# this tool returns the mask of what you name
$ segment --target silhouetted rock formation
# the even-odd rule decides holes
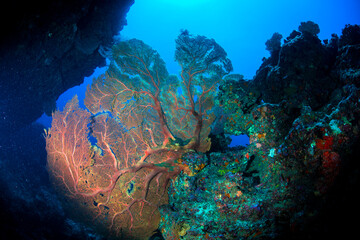
[[[328,101],[332,91],[340,85],[340,80],[334,67],[336,61],[337,49],[337,44],[333,44],[333,41],[326,45],[321,43],[320,39],[316,35],[319,30],[317,24],[308,26],[303,23],[299,28],[303,33],[295,31],[286,39],[284,44],[279,51],[271,52],[271,56],[263,62],[254,79],[254,84],[261,90],[263,101],[270,103],[278,103],[284,100],[288,100],[293,107],[298,107],[302,105],[307,105],[314,109],[320,108]]]
[[[0,133],[5,133],[30,123],[45,113],[50,114],[55,108],[56,99],[66,90],[82,83],[85,76],[91,75],[94,69],[105,64],[105,59],[100,55],[99,50],[102,46],[107,46],[111,44],[112,38],[126,23],[125,16],[134,0],[90,0],[68,1],[55,0],[45,1],[22,1],[14,0],[1,7],[1,21],[2,36],[0,40]]]

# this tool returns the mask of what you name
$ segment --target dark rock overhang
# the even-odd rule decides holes
[[[45,111],[48,115],[55,110],[55,104],[58,97],[66,90],[82,83],[85,76],[90,76],[95,68],[105,65],[105,59],[98,51],[101,46],[109,46],[112,42],[113,37],[126,25],[126,14],[135,0],[90,0],[68,1],[55,0],[45,1],[22,1],[14,0],[1,7],[1,19],[0,23],[2,34],[0,41],[0,133],[5,133],[26,125],[40,117]]]

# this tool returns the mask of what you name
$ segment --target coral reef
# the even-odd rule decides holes
[[[340,75],[340,79],[343,84],[355,84],[358,88],[360,85],[360,53],[359,55],[360,49],[360,25],[346,25],[342,32],[342,34],[339,40],[339,47],[340,47],[336,63],[337,69]]]
[[[182,171],[191,173],[193,170],[178,160],[187,152],[207,152],[210,148],[211,143],[209,135],[215,116],[213,109],[216,91],[223,78],[232,68],[231,62],[227,59],[225,51],[212,39],[201,36],[193,36],[183,30],[176,40],[175,58],[181,67],[180,78],[169,76],[164,63],[157,52],[140,40],[134,39],[116,44],[112,49],[112,62],[106,73],[93,81],[92,87],[87,89],[85,104],[88,110],[80,109],[76,96],[67,104],[63,111],[56,111],[53,115],[52,127],[46,133],[46,147],[48,155],[48,168],[52,181],[59,192],[66,196],[71,209],[78,209],[76,214],[82,221],[91,219],[89,223],[99,227],[104,233],[109,232],[109,238],[132,239],[147,239],[157,229],[160,217],[157,207],[167,203],[167,189],[169,181]]]
[[[267,59],[262,64],[254,78],[254,83],[257,89],[265,89],[261,93],[263,101],[269,103],[280,103],[283,99],[291,104],[293,108],[301,108],[302,105],[306,105],[316,110],[320,108],[328,102],[333,90],[340,87],[340,80],[336,71],[335,64],[338,51],[331,45],[324,45],[316,35],[307,33],[304,29],[305,33],[292,34],[292,37],[288,37],[286,42],[281,46],[281,50],[273,54]]]
[[[300,32],[293,32],[284,45],[277,51],[271,51],[271,57],[265,60],[253,80],[246,81],[239,75],[229,75],[221,86],[217,102],[224,110],[226,121],[224,127],[225,134],[247,134],[250,138],[250,144],[245,148],[214,152],[206,154],[189,153],[178,160],[189,167],[190,172],[183,172],[173,181],[169,191],[169,205],[162,206],[160,227],[165,239],[294,239],[295,237],[314,238],[327,236],[324,232],[312,230],[308,223],[317,219],[324,214],[321,207],[335,198],[332,193],[341,177],[347,174],[354,175],[358,170],[351,171],[345,166],[354,165],[352,155],[359,140],[360,114],[360,94],[358,83],[358,45],[346,45],[336,48],[338,39],[335,35],[329,43],[322,44],[316,35],[319,31],[318,26],[310,21],[299,26]],[[340,39],[346,39],[350,35],[355,37],[358,26],[346,26]],[[275,49],[279,44],[276,35],[266,45],[268,49],[271,42],[275,42]],[[329,235],[344,225],[337,223],[337,227],[326,230]],[[329,220],[318,220],[324,222],[322,229]],[[345,40],[350,44],[354,40]]]
[[[278,54],[278,51],[281,49],[281,43],[282,35],[278,33],[274,33],[270,39],[265,42],[266,48],[266,50],[270,51],[271,54]],[[276,51],[277,53],[275,53]]]
[[[320,29],[314,22],[304,22],[281,43],[281,34],[275,34],[265,45],[271,57],[265,58],[253,80],[247,80],[240,74],[228,74],[232,68],[224,50],[214,40],[201,36],[193,36],[184,30],[177,39],[175,59],[181,64],[180,77],[169,75],[159,54],[140,40],[134,39],[116,44],[112,49],[112,62],[107,72],[95,80],[88,90],[85,102],[87,109],[80,109],[76,96],[69,102],[63,111],[56,111],[53,116],[53,127],[45,132],[47,153],[47,169],[57,194],[51,188],[45,166],[43,131],[41,126],[33,125],[0,139],[0,202],[3,206],[1,232],[5,239],[109,239],[113,238],[134,239],[163,239],[321,239],[340,234],[342,239],[353,237],[359,226],[353,218],[360,213],[358,196],[360,164],[358,157],[360,153],[360,95],[359,86],[360,67],[359,25],[346,25],[340,37],[333,34],[330,40],[320,41],[317,35]],[[244,135],[250,138],[250,145],[234,148],[229,147],[229,135]],[[76,50],[89,53],[96,49],[85,35],[83,45],[78,43]],[[95,4],[84,9],[100,11]],[[56,33],[47,32],[49,39]],[[23,87],[34,87],[33,82]],[[5,102],[0,107],[4,113]],[[8,94],[1,101],[8,101]],[[32,139],[32,145],[28,144],[27,139]]]
[[[320,29],[318,25],[318,24],[315,23],[311,21],[306,21],[308,22],[301,22],[300,26],[298,28],[299,32],[301,32],[303,34],[310,34],[315,36],[320,33]]]

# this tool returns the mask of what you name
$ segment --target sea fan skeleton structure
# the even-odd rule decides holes
[[[181,65],[180,77],[168,74],[164,62],[156,51],[141,41],[136,39],[118,43],[112,47],[112,61],[106,73],[97,78],[87,90],[85,101],[86,109],[80,109],[76,96],[67,104],[63,111],[56,111],[53,115],[52,127],[46,133],[46,145],[48,156],[48,170],[52,180],[59,192],[65,195],[70,205],[78,207],[80,216],[91,216],[92,221],[110,231],[110,235],[123,237],[134,236],[146,238],[157,228],[160,216],[157,207],[167,202],[167,188],[169,181],[187,167],[177,161],[182,155],[192,151],[205,152],[209,150],[211,142],[208,136],[215,117],[213,109],[214,99],[218,85],[226,74],[232,70],[231,62],[226,56],[226,52],[212,39],[201,36],[193,36],[183,30],[176,40],[175,60]]]

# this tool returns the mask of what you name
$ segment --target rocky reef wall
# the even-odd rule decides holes
[[[218,104],[224,108],[226,118],[224,134],[238,135],[245,134],[250,137],[250,143],[247,147],[229,148],[224,145],[222,150],[218,148],[215,152],[204,154],[192,153],[182,157],[181,162],[192,170],[190,174],[181,173],[169,189],[169,204],[161,208],[162,219],[159,227],[165,239],[325,239],[330,237],[349,238],[356,232],[356,221],[351,220],[360,212],[357,202],[356,191],[359,185],[359,166],[358,155],[360,120],[359,57],[360,29],[358,25],[346,25],[340,37],[333,35],[331,39],[321,42],[317,36],[320,30],[318,25],[310,21],[301,23],[299,31],[295,31],[281,44],[281,35],[277,33],[265,44],[271,54],[270,58],[265,58],[254,79],[246,80],[240,75],[229,75],[220,89]]]

